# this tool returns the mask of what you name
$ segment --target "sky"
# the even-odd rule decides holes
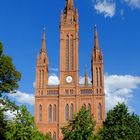
[[[79,70],[80,82],[82,84],[85,67],[86,64],[88,67],[88,72],[89,80],[91,77],[90,65],[91,59],[91,55],[94,42],[93,37],[93,29],[94,25],[97,25],[99,40],[99,45],[103,52],[104,62],[106,105],[106,112],[113,107],[119,102],[125,102],[131,112],[134,112],[140,116],[140,41],[140,0],[75,0],[75,7],[78,8],[79,16],[79,36],[80,40],[79,45]],[[61,10],[63,10],[65,6],[65,0],[11,0],[0,0],[0,40],[3,44],[5,53],[12,57],[14,65],[22,74],[22,78],[19,84],[19,88],[16,94],[9,97],[19,105],[26,104],[30,112],[34,115],[34,94],[36,59],[41,47],[42,34],[44,26],[46,29],[46,34],[47,50],[49,61],[49,84],[59,84],[59,27]]]

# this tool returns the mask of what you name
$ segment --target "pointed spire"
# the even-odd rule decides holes
[[[94,29],[94,47],[95,49],[99,49],[98,37],[97,28],[95,24]]]
[[[46,29],[44,27],[43,31],[42,42],[41,54],[42,52],[46,53]]]
[[[73,10],[74,8],[74,0],[66,0],[66,8],[69,9]]]
[[[85,85],[88,85],[88,75],[87,64],[85,67]]]

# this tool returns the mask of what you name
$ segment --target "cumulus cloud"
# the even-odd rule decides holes
[[[34,94],[24,93],[26,92],[16,91],[18,92],[14,94],[10,94],[9,97],[10,97],[15,100],[15,101],[19,103],[24,104],[32,105],[33,107],[34,103]]]
[[[51,74],[49,77],[48,81],[48,85],[58,85],[60,82],[58,76],[55,74]]]
[[[136,90],[140,84],[140,77],[128,75],[105,75],[105,87],[106,103],[106,109],[108,110],[114,107],[118,102],[122,103],[123,102],[128,105],[129,105],[129,101],[133,98],[135,88]]]
[[[139,10],[140,6],[140,0],[123,0],[124,2],[133,8],[138,8]]]
[[[106,17],[110,17],[110,18],[114,16],[115,15],[117,11],[116,11],[117,7],[116,9],[117,4],[118,4],[116,0],[92,0],[94,9],[96,12],[96,13],[104,15],[105,19]],[[119,0],[119,2],[123,7],[123,5],[127,5],[127,6],[132,8],[133,9],[140,9],[140,0]],[[119,11],[117,12],[120,12],[120,14],[123,18],[124,14],[124,8]]]
[[[116,3],[110,0],[97,0],[95,1],[93,0],[94,6],[94,8],[98,14],[103,14],[105,18],[106,17],[113,17],[115,15],[116,7]]]

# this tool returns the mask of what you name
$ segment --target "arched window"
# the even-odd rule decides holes
[[[102,120],[102,114],[101,103],[99,103],[98,106],[98,120]]]
[[[53,136],[53,140],[56,140],[56,133],[54,132]]]
[[[65,57],[66,61],[66,69],[68,72],[69,68],[69,36],[67,34],[66,39],[66,59]]]
[[[42,105],[39,105],[39,122],[43,121],[42,120]]]
[[[88,109],[91,115],[91,104],[89,102],[88,107]]]
[[[69,119],[69,105],[67,104],[65,108],[65,118],[67,122]]]
[[[102,86],[102,72],[100,67],[99,70],[100,75],[99,73],[100,77],[100,86]]]
[[[39,89],[41,86],[41,69],[39,72]]]
[[[54,105],[53,108],[53,121],[56,122],[56,105]]]
[[[86,104],[83,104],[83,106],[86,110]]]
[[[74,107],[73,104],[71,104],[70,109],[70,120],[74,119],[73,118],[74,111]]]
[[[96,90],[97,92],[98,95],[98,89]]]
[[[49,111],[48,109],[49,115],[49,122],[52,122],[52,105],[49,105]]]
[[[44,86],[44,70],[42,70],[42,89]]]
[[[70,39],[70,70],[73,70],[73,52],[74,54],[73,49],[73,36],[71,34]]]
[[[98,68],[96,68],[96,77],[97,87],[98,85]]]

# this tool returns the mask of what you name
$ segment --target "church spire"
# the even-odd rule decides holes
[[[88,85],[88,73],[87,66],[86,64],[85,71],[85,85]]]
[[[97,28],[95,24],[94,29],[94,49],[99,49],[98,37]]]
[[[42,52],[46,53],[46,31],[44,27],[43,31],[42,42],[41,54]]]
[[[66,0],[66,9],[69,10],[69,9],[72,10],[74,9],[74,0]]]

